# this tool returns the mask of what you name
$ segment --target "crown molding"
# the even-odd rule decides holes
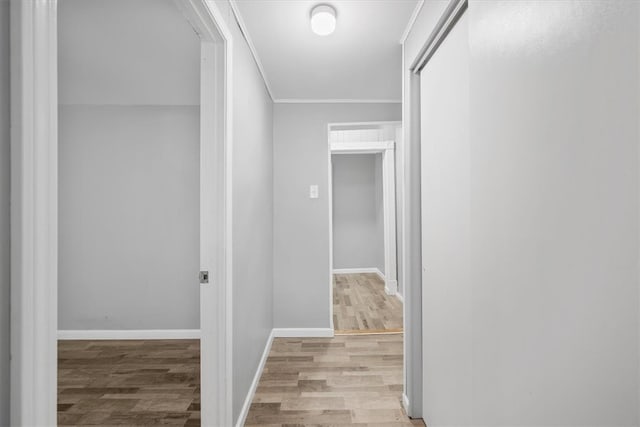
[[[282,104],[400,104],[403,102],[399,99],[297,99],[274,99],[272,102]]]
[[[418,16],[424,5],[425,0],[419,0],[412,14],[400,40],[400,44],[404,44],[413,27]]]
[[[249,33],[248,28],[244,21],[237,5],[236,0],[228,0],[233,14],[238,25],[245,39],[256,64],[258,68],[270,97],[273,102],[276,102],[274,98],[272,89],[269,81],[264,70],[262,63],[258,55],[257,51]]]

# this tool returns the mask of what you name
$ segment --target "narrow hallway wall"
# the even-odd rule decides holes
[[[341,122],[390,121],[401,119],[401,104],[276,104],[274,110],[274,317],[275,327],[290,328],[330,328],[329,309],[330,274],[329,269],[329,247],[328,154],[328,124]],[[319,185],[319,199],[309,199],[309,185]]]
[[[239,415],[273,326],[273,104],[263,80],[226,0],[216,1],[231,31],[233,39],[233,173],[233,410],[234,423]]]
[[[9,0],[0,0],[0,425],[9,425],[10,353],[10,82],[9,69],[10,65],[9,54]]]

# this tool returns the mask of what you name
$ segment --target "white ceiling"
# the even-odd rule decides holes
[[[328,3],[320,0],[234,0],[240,22],[248,36],[270,91],[274,100],[401,100],[401,47],[400,40],[419,0],[328,0],[337,11],[337,26],[334,34],[323,37],[311,32],[309,18],[312,7],[319,3]]]

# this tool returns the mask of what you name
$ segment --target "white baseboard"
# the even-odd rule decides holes
[[[411,414],[410,407],[410,403],[408,397],[404,392],[402,395],[402,403],[406,413],[409,414]]]
[[[387,295],[397,295],[398,286],[397,281],[398,280],[388,280],[390,281],[385,281],[385,291]]]
[[[404,299],[402,295],[398,292],[397,291],[395,295],[400,301],[400,302],[404,304]]]
[[[258,385],[272,345],[274,337],[274,330],[272,330],[268,338],[261,358],[255,374],[238,418],[236,425],[236,427],[243,427],[246,421],[246,419]]]
[[[316,337],[334,337],[334,330],[330,328],[274,328],[273,331],[274,337],[293,337],[297,338]]]
[[[334,269],[333,272],[335,274],[351,274],[372,273],[376,273],[380,271],[376,268],[341,268],[339,269]]]
[[[323,328],[273,328],[268,338],[261,358],[250,387],[248,391],[235,427],[240,427],[244,426],[248,414],[253,400],[271,348],[274,338],[279,337],[333,337],[334,333],[333,329]]]
[[[374,273],[378,275],[383,281],[386,280],[385,275],[377,268],[373,267],[371,268],[352,268],[334,269],[333,272],[335,274],[355,274],[370,273]]]
[[[168,329],[166,330],[58,330],[58,340],[120,340],[165,339],[200,339],[200,329]]]

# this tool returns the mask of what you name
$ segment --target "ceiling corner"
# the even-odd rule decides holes
[[[262,63],[252,40],[250,34],[235,0],[228,0],[234,17],[249,48],[255,62],[261,75],[272,102],[275,102],[275,99],[272,88],[264,70]]]

